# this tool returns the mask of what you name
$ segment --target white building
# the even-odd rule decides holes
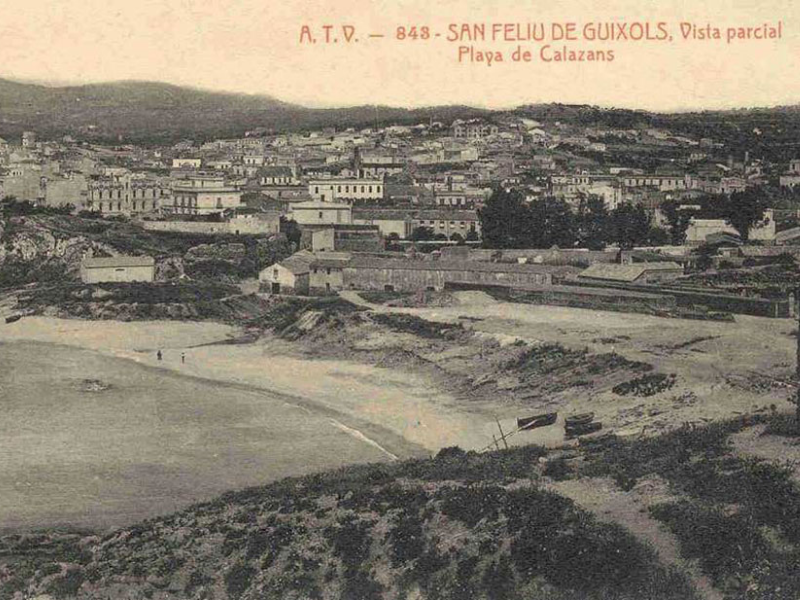
[[[85,258],[81,261],[80,270],[81,280],[85,283],[124,282],[153,282],[155,275],[155,260],[151,257],[116,256],[118,257]]]
[[[162,205],[165,211],[178,214],[204,214],[217,213],[229,209],[238,209],[241,205],[242,193],[238,186],[228,183],[223,175],[197,174],[174,182],[172,188],[172,197],[164,200]]]
[[[309,181],[309,192],[313,199],[325,202],[346,202],[351,203],[356,201],[373,200],[381,200],[384,196],[384,184],[382,179],[333,178],[329,179],[317,179]]]
[[[686,235],[686,242],[690,245],[698,245],[706,242],[709,235],[721,233],[726,233],[738,236],[737,230],[733,227],[724,219],[693,219],[690,222]],[[773,211],[769,208],[764,215],[763,222],[749,231],[749,240],[756,240],[770,242],[775,240],[776,232],[776,226]]]
[[[190,158],[174,158],[172,161],[172,167],[175,169],[200,169],[202,165],[202,159],[198,158]]]
[[[290,215],[293,220],[302,226],[307,226],[341,224],[352,224],[352,208],[349,204],[312,200],[312,201],[296,203],[291,206]]]

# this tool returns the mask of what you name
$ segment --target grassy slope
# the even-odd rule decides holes
[[[100,537],[60,542],[67,561],[47,553],[19,560],[3,585],[7,594],[15,590],[46,592],[58,597],[281,598],[404,598],[420,591],[425,598],[544,598],[551,599],[604,598],[693,598],[693,592],[683,577],[660,566],[653,552],[620,527],[600,522],[567,499],[539,487],[541,448],[529,447],[481,455],[445,451],[434,459],[350,468],[233,493],[175,514]],[[20,538],[6,539],[7,553],[12,555]]]
[[[227,494],[214,501],[99,537],[73,534],[5,537],[0,545],[6,566],[0,568],[0,594],[47,592],[57,597],[172,598],[398,598],[517,598],[554,600],[698,597],[684,575],[660,563],[655,552],[623,527],[597,519],[565,497],[546,489],[548,480],[582,480],[593,486],[594,477],[613,477],[620,493],[633,488],[642,478],[661,477],[669,486],[671,497],[650,507],[650,514],[677,538],[683,559],[695,561],[725,598],[794,600],[800,592],[800,578],[795,567],[800,557],[800,490],[786,467],[733,452],[729,437],[766,419],[774,430],[785,429],[783,420],[764,418],[729,421],[694,430],[682,430],[656,438],[627,442],[613,439],[582,445],[576,462],[533,445],[479,455],[448,448],[432,459],[353,467]]]

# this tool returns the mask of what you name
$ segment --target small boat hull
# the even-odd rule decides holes
[[[595,416],[593,412],[588,412],[590,413],[586,413],[570,416],[565,419],[565,424],[567,427],[584,425],[592,422]]]
[[[568,428],[566,429],[566,438],[572,438],[597,432],[602,429],[602,422],[591,422],[584,424]]]
[[[519,430],[528,430],[551,425],[555,423],[559,413],[545,413],[547,414],[542,414],[524,418],[517,418],[517,424]]]

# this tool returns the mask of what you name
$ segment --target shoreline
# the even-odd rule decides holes
[[[430,456],[428,451],[381,426],[314,401],[258,386],[202,377],[142,363],[118,348],[101,351],[69,343],[23,339],[20,335],[0,338],[0,354],[9,358],[7,409],[10,413],[0,451],[4,458],[2,483],[6,505],[1,534],[63,531],[106,531],[212,500],[222,493],[260,487],[287,477],[299,477],[349,466]],[[96,374],[98,381],[110,383],[109,392],[76,396],[75,388]],[[21,359],[30,355],[30,369]]]
[[[383,453],[391,460],[399,460],[430,455],[425,449],[378,425],[358,418],[351,414],[338,411],[325,404],[312,399],[290,394],[279,390],[221,379],[183,373],[174,368],[150,364],[139,357],[136,352],[90,348],[80,345],[29,339],[4,340],[0,335],[0,348],[7,344],[22,344],[39,345],[48,347],[75,348],[107,357],[130,362],[143,369],[176,379],[190,380],[223,389],[234,389],[239,391],[268,394],[285,405],[300,409],[316,416],[322,416],[329,420],[332,426],[365,444],[369,445]],[[385,438],[378,441],[371,436]]]
[[[352,361],[301,356],[286,342],[268,339],[239,344],[227,343],[241,335],[241,328],[210,322],[163,321],[95,321],[34,316],[9,324],[0,324],[0,344],[18,341],[78,348],[106,356],[130,361],[142,367],[173,376],[190,378],[212,385],[253,392],[264,392],[280,398],[287,403],[325,416],[364,436],[388,456],[401,458],[427,456],[446,446],[458,445],[467,450],[484,448],[492,439],[491,434],[496,427],[494,418],[476,412],[457,408],[451,397],[433,387],[433,382],[421,375]],[[158,361],[154,355],[162,349],[163,360]],[[186,363],[180,361],[180,353],[186,354]]]

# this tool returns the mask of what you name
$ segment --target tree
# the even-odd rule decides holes
[[[578,240],[580,246],[593,250],[603,250],[609,241],[610,235],[610,222],[609,213],[603,199],[595,195],[590,195],[587,201],[581,203],[577,219],[578,225]]]
[[[663,228],[657,227],[651,227],[648,233],[646,245],[651,246],[663,246],[669,244],[671,240],[669,232]]]
[[[671,244],[676,245],[683,245],[685,242],[686,234],[692,218],[692,213],[686,210],[682,210],[679,202],[675,200],[667,200],[660,205],[660,209],[666,220]]]
[[[744,242],[748,241],[751,229],[764,223],[764,215],[768,207],[765,193],[759,189],[750,188],[740,192],[734,192],[724,202],[722,206],[722,212],[726,222],[736,230]]]
[[[577,240],[577,223],[574,215],[569,206],[565,201],[551,197],[546,197],[535,200],[530,206],[530,217],[528,221],[527,247],[542,248],[549,248],[553,246],[564,247],[573,247]]]
[[[647,241],[650,228],[650,219],[643,206],[626,203],[620,205],[611,212],[612,240],[618,244],[621,249],[630,249],[638,245],[644,245]]]
[[[283,217],[280,217],[280,231],[285,234],[289,242],[295,246],[295,248],[299,248],[301,240],[301,232],[298,224],[293,220],[287,219]]]
[[[430,241],[434,239],[434,233],[432,229],[428,227],[423,226],[415,227],[411,234],[410,239],[413,241]]]
[[[519,192],[498,187],[478,213],[481,224],[484,247],[489,248],[505,249],[512,248],[524,248],[530,246],[530,212]]]
[[[388,251],[398,251],[402,250],[402,245],[398,242],[400,242],[400,235],[396,232],[391,232],[386,236],[385,241],[385,249]]]

